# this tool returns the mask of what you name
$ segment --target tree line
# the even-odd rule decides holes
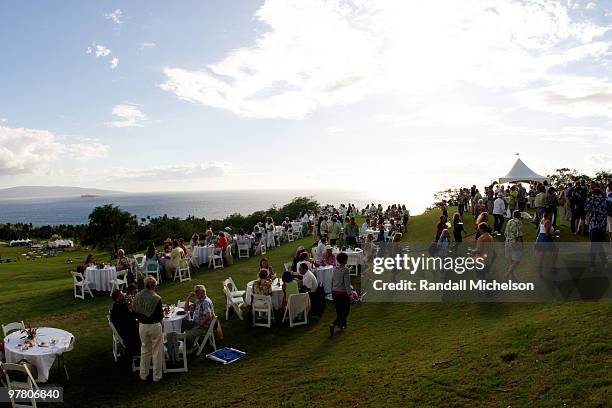
[[[303,211],[314,211],[320,208],[319,203],[310,197],[296,197],[289,203],[280,207],[273,206],[267,210],[257,211],[249,215],[233,214],[221,220],[209,220],[192,216],[183,219],[166,215],[155,217],[138,218],[134,215],[116,206],[109,204],[94,208],[88,217],[89,223],[77,225],[60,225],[35,227],[30,223],[0,224],[0,239],[7,240],[28,238],[33,239],[49,239],[54,233],[65,239],[72,239],[83,245],[95,247],[115,253],[118,248],[123,248],[130,253],[141,250],[150,243],[161,244],[166,237],[176,238],[181,237],[187,240],[195,233],[202,235],[205,231],[208,222],[212,222],[212,229],[216,232],[228,227],[234,232],[241,228],[247,232],[252,231],[253,227],[259,222],[265,223],[266,217],[272,217],[278,224],[286,217],[293,220]]]

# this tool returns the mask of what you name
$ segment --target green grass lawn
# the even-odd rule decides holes
[[[25,261],[0,265],[0,323],[25,320],[27,324],[62,328],[76,335],[75,349],[65,356],[72,380],[64,386],[66,406],[153,406],[166,407],[194,405],[217,406],[241,405],[274,406],[487,406],[610,406],[612,399],[612,304],[589,302],[530,304],[404,303],[367,303],[352,305],[348,330],[330,337],[327,327],[336,315],[330,302],[322,319],[297,328],[250,328],[234,316],[227,322],[221,318],[225,338],[218,346],[230,346],[246,351],[246,358],[227,366],[215,364],[203,357],[190,356],[188,374],[167,374],[160,383],[141,382],[125,363],[114,363],[111,351],[111,335],[105,316],[111,302],[108,295],[82,301],[73,299],[72,284],[67,257],[80,262],[87,256],[83,251],[70,251],[49,260]],[[195,283],[204,283],[219,315],[224,314],[225,302],[222,292],[222,281],[230,275],[241,288],[256,276],[259,258],[251,258],[214,272],[202,267],[191,283],[163,282],[158,291],[166,303],[185,298]],[[438,212],[434,210],[411,219],[406,240],[430,241],[433,237]],[[278,273],[291,258],[298,246],[313,244],[312,236],[267,252],[267,256]],[[0,246],[1,258],[11,258],[23,251]],[[562,238],[574,240],[583,239],[569,234],[566,227],[562,227]],[[54,369],[49,382],[62,382],[62,376]],[[525,225],[530,238],[535,237],[535,226]],[[467,227],[473,223],[469,215],[465,221]]]

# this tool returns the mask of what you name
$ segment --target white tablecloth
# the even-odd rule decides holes
[[[4,339],[5,347],[5,355],[7,363],[16,363],[22,359],[25,359],[36,367],[38,372],[37,382],[46,382],[49,376],[49,372],[54,362],[56,357],[71,349],[71,342],[74,337],[71,333],[60,329],[45,327],[39,327],[34,341],[37,345],[26,350],[21,350],[17,347],[24,344],[25,340],[20,338],[26,335],[18,331],[12,332]],[[56,344],[51,344],[54,339]]]
[[[330,265],[328,266],[322,266],[315,269],[314,273],[316,277],[318,282],[322,283],[324,290],[327,295],[328,300],[331,300],[332,280],[334,267]]]
[[[181,331],[182,320],[186,318],[186,314],[181,315],[177,315],[177,311],[183,311],[183,308],[177,307],[168,317],[164,317],[163,322],[163,330],[165,334],[172,332],[182,333],[182,329]]]
[[[348,258],[348,264],[351,265],[355,264],[364,265],[366,264],[366,261],[365,256],[363,250],[356,248],[355,251],[354,251],[350,249],[346,249],[344,252],[347,254]],[[332,251],[334,255],[336,255],[340,253],[340,252],[339,248],[335,247]]]
[[[192,257],[198,265],[204,264],[209,262],[209,258],[213,255],[214,249],[214,244],[209,246],[195,246],[192,248],[191,255]]]
[[[282,288],[282,282],[277,278],[272,284],[272,292],[271,296],[273,308],[277,311],[283,307],[283,300],[284,294]],[[245,299],[245,303],[249,305],[252,303],[253,287],[254,281],[252,281],[247,284]]]
[[[103,291],[111,291],[112,287],[110,281],[116,278],[117,274],[116,268],[113,266],[109,266],[99,270],[96,266],[85,269],[84,278],[90,282],[89,286],[92,290]]]

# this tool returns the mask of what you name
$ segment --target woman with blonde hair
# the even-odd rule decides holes
[[[476,219],[474,226],[475,232],[475,238],[477,241],[481,234],[481,232],[479,228],[480,224],[484,223],[488,225],[488,213],[489,212],[485,211],[481,213],[480,213]]]

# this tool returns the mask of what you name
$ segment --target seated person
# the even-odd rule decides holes
[[[338,238],[336,241],[336,246],[338,246],[340,248],[346,248],[347,244],[345,238],[344,239],[344,234],[343,232],[339,232],[338,234]]]
[[[126,347],[127,351],[130,356],[140,355],[141,344],[139,336],[139,324],[129,308],[121,291],[117,290],[112,293],[113,304],[110,312],[111,320],[117,331],[121,337]]]
[[[193,248],[200,245],[199,240],[199,235],[196,233],[194,233],[191,238],[190,241],[190,246],[193,250]]]
[[[277,277],[273,271],[272,267],[269,263],[268,259],[266,258],[262,258],[259,265],[260,271],[264,269],[267,273],[267,277],[266,279],[270,282],[275,281],[273,280]]]
[[[173,279],[175,271],[179,266],[181,261],[184,257],[184,253],[182,249],[179,245],[178,240],[173,240],[172,245],[173,249],[170,253],[170,259],[165,259],[164,266],[164,272],[165,278],[170,280]]]
[[[223,258],[224,256],[225,258],[225,254],[229,245],[229,242],[227,238],[225,233],[222,231],[218,234],[217,248],[221,250]]]
[[[322,237],[319,242],[316,248],[315,253],[315,257],[317,261],[321,259],[323,256],[325,252],[327,243],[327,239],[326,237]]]
[[[159,265],[159,256],[157,255],[155,246],[152,242],[147,248],[145,256],[145,268],[147,272],[157,272]]]
[[[183,250],[184,256],[184,257],[188,257],[189,255],[189,251],[188,251],[186,246],[185,245],[183,237],[178,239],[178,244],[181,249]]]
[[[127,280],[129,283],[134,282],[134,276],[131,269],[131,264],[125,253],[124,249],[119,249],[117,252],[117,256],[116,271],[127,271]]]
[[[297,265],[299,261],[300,263],[300,255],[305,252],[306,252],[305,248],[303,246],[299,246],[296,250],[296,253],[294,258],[292,262],[292,267],[291,269],[292,271],[297,273]]]
[[[270,281],[267,279],[268,275],[268,271],[265,269],[261,269],[258,275],[259,279],[253,283],[253,294],[268,296],[272,294],[272,289]]]
[[[204,285],[196,285],[193,292],[188,295],[185,302],[185,310],[189,311],[188,315],[182,322],[181,329],[185,332],[187,345],[188,350],[193,348],[196,339],[206,334],[214,315],[214,310],[212,301],[206,295],[206,289]],[[193,304],[191,301],[194,297]]]
[[[77,267],[77,272],[84,273],[84,272],[88,267],[95,266],[94,254],[88,254],[86,260],[83,265]]]
[[[131,310],[132,303],[133,299],[136,295],[138,292],[138,288],[136,284],[137,283],[130,283],[127,288],[126,291],[125,299],[129,309]]]
[[[330,244],[326,246],[326,251],[319,263],[322,266],[336,266],[336,258],[334,254],[333,253],[333,248]]]
[[[318,284],[317,280],[315,276],[309,269],[307,264],[304,262],[299,264],[299,269],[298,267],[299,272],[303,279],[298,280],[298,285],[300,293],[315,293],[318,288]]]

